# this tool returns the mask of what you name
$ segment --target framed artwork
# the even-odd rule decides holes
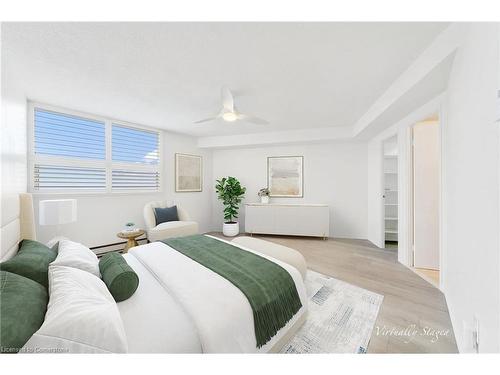
[[[202,156],[177,153],[175,155],[175,192],[202,192]]]
[[[270,192],[270,197],[286,197],[299,198],[303,197],[303,156],[281,156],[279,157],[268,157],[268,188]]]

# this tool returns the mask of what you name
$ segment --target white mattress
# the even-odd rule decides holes
[[[299,311],[266,345],[257,350],[252,309],[247,299],[239,289],[224,278],[161,242],[155,242],[133,248],[125,257],[130,266],[138,273],[140,282],[138,290],[131,298],[118,304],[127,336],[130,352],[182,353],[191,352],[220,353],[236,352],[245,353],[269,351],[279,339],[283,337],[294,324],[307,310],[307,303],[305,287],[299,271],[291,266],[265,255],[260,255],[280,265],[289,272],[295,283],[303,306]],[[239,246],[248,251],[255,251]]]

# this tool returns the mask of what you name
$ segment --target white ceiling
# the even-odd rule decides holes
[[[316,128],[351,127],[422,52],[448,24],[441,23],[11,23],[2,25],[2,78],[5,85],[21,91],[30,99],[41,102],[197,136],[230,135]],[[270,120],[270,125],[216,122],[194,125],[193,121],[215,114],[220,110],[219,90],[222,85],[227,85],[234,91],[236,105],[240,110]]]
[[[434,67],[416,84],[398,98],[395,104],[391,106],[369,124],[371,125],[364,129],[357,135],[358,139],[369,139],[379,133],[385,128],[395,123],[416,109],[422,106],[432,98],[434,98],[445,91],[447,88],[449,75],[455,55],[452,53]]]

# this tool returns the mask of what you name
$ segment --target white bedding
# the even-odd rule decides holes
[[[241,246],[245,250],[254,252],[278,264],[289,272],[294,281],[303,306],[295,316],[265,345],[257,350],[252,309],[245,295],[235,286],[224,278],[161,242],[156,242],[133,248],[125,257],[130,266],[138,273],[140,281],[138,290],[131,298],[118,304],[126,332],[130,352],[184,353],[189,352],[222,353],[236,352],[241,353],[268,352],[273,346],[307,310],[306,293],[302,278],[298,270],[289,265]]]
[[[192,322],[181,307],[170,294],[166,293],[163,287],[148,270],[144,268],[138,260],[130,254],[124,254],[125,259],[138,275],[139,279],[139,286],[135,293],[127,300],[117,303],[118,308],[121,315],[128,343],[128,352],[133,353],[201,353],[201,347],[196,330]]]

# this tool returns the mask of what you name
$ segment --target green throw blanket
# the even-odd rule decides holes
[[[161,241],[169,246],[225,278],[241,290],[248,300],[252,308],[253,312],[255,333],[257,341],[257,347],[261,347],[266,343],[298,312],[302,305],[294,282],[290,274],[279,265],[260,256],[224,242],[202,235],[195,235],[191,236],[168,239]]]

